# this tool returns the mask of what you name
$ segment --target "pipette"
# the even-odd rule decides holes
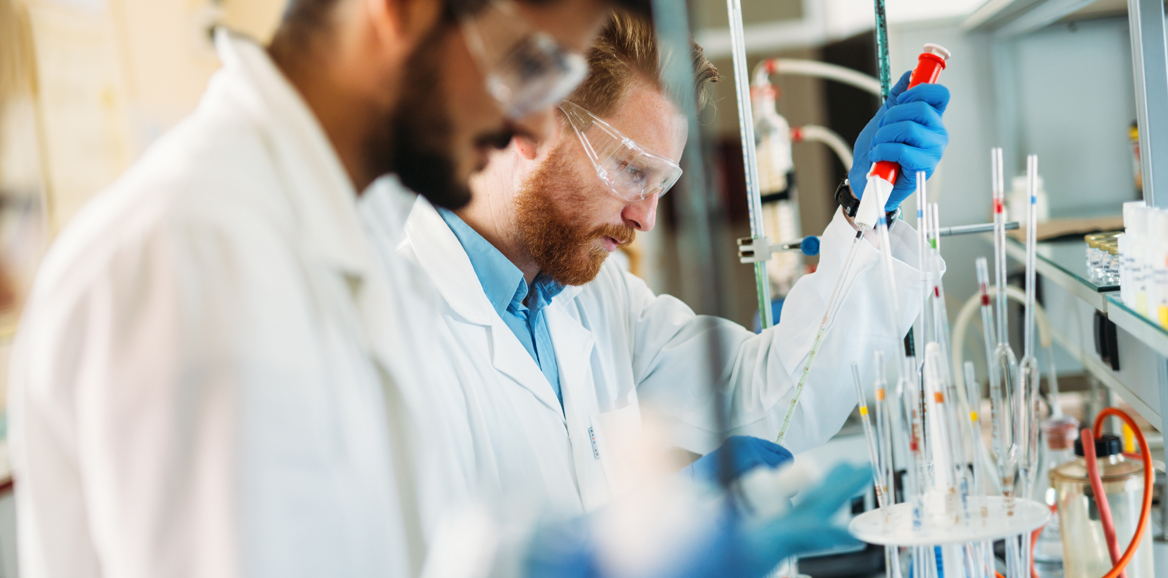
[[[885,501],[881,506],[887,513],[887,507],[895,504],[895,496],[892,492],[895,486],[894,476],[895,468],[893,462],[893,436],[900,435],[900,428],[896,418],[898,409],[887,400],[887,384],[883,351],[878,350],[874,352],[876,376],[875,383],[877,436],[880,443],[881,476]],[[899,549],[893,545],[886,548],[886,567],[891,569],[890,578],[901,578]]]
[[[888,493],[893,486],[892,473],[894,469],[892,463],[891,437],[894,433],[891,429],[891,416],[887,414],[888,406],[886,399],[886,385],[884,355],[883,350],[874,352],[874,364],[876,372],[876,377],[874,386],[875,397],[876,428],[878,444],[878,451],[881,468],[880,472],[881,479],[877,484],[882,487],[882,493],[886,500],[880,504],[882,508],[893,503],[893,497]]]
[[[864,222],[870,228],[875,225],[877,217],[885,212],[886,202],[894,187],[901,170],[896,162],[882,161],[873,164],[867,175],[867,185],[856,218],[857,223]],[[935,83],[951,54],[948,50],[936,44],[929,43],[924,45],[922,52],[918,57],[918,62],[910,78],[909,89],[919,85]],[[866,205],[864,201],[869,198],[873,200]]]
[[[995,274],[998,342],[995,348],[991,371],[997,372],[997,380],[991,380],[992,419],[994,435],[994,448],[997,455],[998,471],[1008,511],[1012,514],[1015,482],[1019,449],[1015,438],[1013,410],[1011,400],[1017,389],[1015,384],[1018,376],[1017,360],[1008,342],[1008,320],[1006,315],[1007,295],[1005,288],[1006,282],[1006,264],[1004,218],[1004,162],[1001,148],[994,148],[991,156],[995,233],[994,238],[995,260]],[[1010,576],[1019,576],[1021,560],[1018,540],[1007,539],[1007,563]]]
[[[858,400],[858,407],[864,432],[867,442],[873,473],[873,477],[878,505],[882,507],[886,507],[885,487],[881,478],[882,462],[878,449],[879,444],[869,416],[869,410],[860,375],[858,363],[852,362],[851,367]]]
[[[1016,419],[1019,424],[1020,466],[1023,476],[1023,496],[1027,497],[1037,471],[1038,451],[1038,403],[1040,379],[1039,366],[1034,354],[1034,326],[1036,283],[1036,201],[1037,155],[1029,155],[1027,159],[1027,183],[1030,200],[1027,209],[1025,292],[1026,296],[1024,323],[1024,355],[1019,365],[1020,371],[1018,383],[1020,387],[1017,393],[1019,413]]]
[[[943,262],[940,253],[939,222],[939,206],[936,202],[929,205],[930,213],[929,224],[932,228],[932,237],[929,252],[931,259],[930,264],[934,307],[933,314],[936,325],[935,334],[936,341],[940,344],[946,360],[949,360],[950,347],[949,326],[943,282],[941,278]],[[947,377],[952,375],[948,368],[948,361],[944,367],[944,373]]]
[[[997,385],[998,373],[993,369],[994,360],[996,332],[990,294],[988,286],[989,280],[987,260],[983,257],[979,257],[975,260],[980,299],[980,308],[983,330],[983,341],[987,360],[987,378],[990,385],[990,390],[994,392]],[[979,402],[973,406],[973,410],[980,410],[980,401],[981,397],[977,389],[973,389]],[[982,485],[994,478],[990,477],[980,479],[977,483],[980,492]],[[1001,481],[990,484],[995,487],[999,485]],[[971,385],[967,378],[967,388]],[[973,400],[974,396],[968,399]]]
[[[807,359],[802,370],[786,414],[779,430],[775,443],[782,444],[798,405],[799,400],[823,340],[834,314],[837,298],[846,280],[857,249],[865,231],[861,230],[857,232],[844,263],[842,270],[830,297]]]
[[[916,204],[918,243],[918,267],[921,301],[921,317],[916,341],[921,344],[922,349],[932,338],[933,323],[932,318],[930,268],[926,266],[928,262],[928,246],[929,216],[927,208],[927,180],[923,171],[916,174]]]
[[[912,464],[912,476],[914,489],[912,501],[912,512],[913,528],[919,530],[924,526],[924,494],[929,481],[927,461],[925,455],[923,417],[921,413],[923,404],[920,375],[916,370],[916,362],[914,356],[906,356],[898,384],[898,396],[901,402],[902,421],[909,426],[909,446]],[[911,576],[930,576],[935,565],[925,562],[932,559],[932,548],[924,547],[917,547],[913,550]]]
[[[884,474],[885,468],[885,462],[880,449],[884,447],[884,442],[881,438],[882,432],[872,426],[860,376],[858,363],[852,361],[851,368],[858,398],[858,406],[862,424],[868,445],[869,455],[873,470],[873,477],[878,506],[882,509],[887,510],[890,500]],[[886,577],[891,578],[899,575],[899,571],[894,573],[892,547],[886,545],[885,553]],[[878,427],[882,421],[879,416],[884,392],[882,388],[877,388],[877,400]]]
[[[884,161],[874,164],[869,173],[868,183],[854,219],[858,231],[854,239],[839,278],[828,302],[825,313],[796,386],[786,414],[778,432],[776,443],[782,443],[788,430],[807,380],[837,305],[837,299],[843,285],[846,281],[858,246],[865,232],[874,228],[885,216],[885,207],[901,169],[897,163]],[[936,44],[926,44],[910,79],[909,88],[925,83],[934,83],[945,66],[950,54],[948,50]]]
[[[1024,355],[1019,365],[1018,389],[1016,393],[1017,407],[1016,422],[1018,426],[1019,462],[1021,482],[1020,495],[1027,499],[1037,476],[1038,464],[1038,403],[1040,379],[1039,366],[1034,354],[1034,317],[1036,273],[1035,269],[1036,233],[1037,224],[1036,205],[1037,155],[1028,155],[1027,160],[1027,185],[1030,202],[1027,206],[1026,253],[1026,297],[1024,323]],[[1031,550],[1027,536],[1021,536],[1022,546],[1022,566],[1024,570],[1030,568]]]
[[[982,481],[982,473],[981,469],[985,459],[979,416],[980,402],[981,398],[979,385],[976,380],[974,362],[966,361],[964,365],[965,382],[967,390],[967,399],[971,405],[969,419],[974,435],[972,442],[973,458],[974,462],[972,468],[975,491],[980,497],[986,495]],[[974,575],[979,576],[992,576],[993,561],[992,544],[988,542],[981,542],[979,546],[979,571]],[[983,295],[983,303],[988,303],[988,295],[984,289],[985,285],[981,283]],[[984,507],[979,513],[983,520],[988,516],[988,509]],[[982,272],[985,268],[985,258],[979,258]]]

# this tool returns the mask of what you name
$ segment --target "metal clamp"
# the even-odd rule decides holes
[[[768,237],[746,237],[738,239],[738,254],[740,262],[745,264],[749,264],[768,261],[775,250],[772,246]]]

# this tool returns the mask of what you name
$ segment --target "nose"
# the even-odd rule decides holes
[[[626,225],[632,227],[638,231],[647,232],[654,229],[659,198],[659,194],[654,194],[646,198],[636,202],[626,204],[622,212],[622,218]]]
[[[536,142],[542,142],[551,137],[554,118],[555,107],[551,107],[540,111],[534,112],[512,122],[514,131],[518,134],[530,138]]]

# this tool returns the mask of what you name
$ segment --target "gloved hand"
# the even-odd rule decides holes
[[[726,504],[713,519],[702,521],[710,525],[699,542],[685,540],[673,546],[675,552],[645,554],[647,559],[623,567],[627,573],[610,574],[603,561],[601,541],[589,531],[588,517],[542,528],[529,545],[524,571],[525,578],[760,578],[768,574],[783,560],[800,554],[858,544],[844,528],[830,524],[831,517],[857,493],[871,482],[871,469],[867,466],[857,467],[844,464],[828,473],[823,484],[807,492],[787,514],[762,524],[744,519],[732,505]],[[659,546],[670,544],[661,537],[647,536],[647,543]]]
[[[820,485],[796,498],[797,503],[787,514],[772,520],[760,527],[748,527],[740,530],[738,551],[734,555],[743,569],[742,576],[754,575],[758,568],[767,573],[785,559],[807,553],[859,544],[844,527],[832,525],[830,521],[834,514],[872,481],[872,471],[869,465],[857,466],[842,463],[828,473]]]
[[[731,436],[717,449],[699,458],[679,472],[677,476],[687,478],[693,481],[717,483],[721,456],[730,450],[732,454],[730,481],[734,480],[755,467],[764,466],[775,468],[792,461],[793,457],[789,451],[781,446],[766,440],[749,436]]]
[[[905,73],[891,90],[888,99],[859,135],[854,146],[854,163],[849,175],[851,189],[857,198],[862,198],[867,182],[867,174],[873,163],[880,161],[892,161],[900,164],[901,170],[885,208],[886,212],[894,210],[915,190],[916,173],[923,170],[928,177],[932,175],[948,142],[948,133],[942,122],[942,116],[949,102],[950,94],[945,86],[938,84],[922,84],[906,91],[911,75],[910,71]]]

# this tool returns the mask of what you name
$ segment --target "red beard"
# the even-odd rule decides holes
[[[583,285],[595,279],[609,252],[598,241],[609,236],[620,244],[631,243],[637,233],[632,227],[608,224],[584,231],[580,223],[588,222],[596,213],[595,191],[573,186],[577,180],[570,166],[573,161],[567,153],[568,140],[550,153],[546,161],[524,184],[517,198],[517,219],[522,240],[543,274],[564,285]],[[570,210],[561,212],[559,206]]]

